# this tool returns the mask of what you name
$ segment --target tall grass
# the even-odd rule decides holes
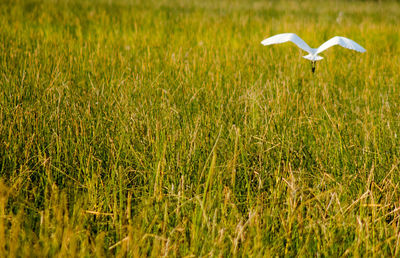
[[[221,1],[150,1],[4,0],[0,5],[0,253],[9,256],[145,256],[236,256],[280,256],[399,255],[400,109],[400,44],[398,30],[400,7],[396,2],[305,1],[300,4],[295,2]],[[336,35],[349,37],[368,49],[364,55],[336,47],[323,52],[325,59],[317,64],[316,74],[312,76],[309,62],[300,57],[305,54],[292,45],[264,47],[259,43],[264,37],[283,32],[295,32],[313,47]]]

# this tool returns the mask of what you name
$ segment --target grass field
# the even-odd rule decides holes
[[[223,256],[400,256],[400,36],[399,32],[400,2],[324,1],[297,2],[182,0],[161,1],[117,0],[34,0],[1,0],[0,6],[0,254],[8,256]],[[335,35],[350,37],[368,50],[362,54],[338,47],[325,51],[313,76],[309,61],[300,57],[306,54],[292,44],[264,47],[260,43],[265,37],[284,32],[295,32],[314,48]]]

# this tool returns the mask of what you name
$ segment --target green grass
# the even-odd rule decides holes
[[[173,256],[399,256],[400,158],[400,38],[398,31],[400,4],[395,2],[324,1],[284,2],[185,0],[161,1],[2,0],[0,7],[0,253],[12,256]],[[350,37],[366,48],[367,52],[362,54],[337,47],[327,50],[313,75],[309,63],[293,44],[265,47],[260,44],[262,38],[284,32],[295,32],[314,48],[335,35]]]

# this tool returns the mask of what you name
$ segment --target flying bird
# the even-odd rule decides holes
[[[290,41],[297,45],[300,48],[309,53],[309,54],[302,57],[311,61],[312,70],[313,74],[315,71],[315,67],[316,61],[322,60],[324,58],[318,55],[318,54],[331,47],[337,45],[353,50],[360,52],[367,52],[364,48],[352,40],[344,37],[336,36],[330,39],[317,48],[312,48],[308,46],[309,45],[294,33],[286,33],[282,34],[279,34],[265,39],[260,43],[266,46],[266,45],[270,45],[274,44],[283,43]]]

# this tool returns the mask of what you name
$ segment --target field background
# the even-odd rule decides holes
[[[326,1],[212,1],[58,0],[0,0],[0,254],[23,256],[164,256],[340,256],[400,256],[400,177],[399,173],[400,153],[400,4],[395,2]],[[309,61],[300,57],[306,54],[292,44],[264,47],[259,43],[265,37],[284,32],[295,32],[314,48],[335,35],[350,37],[368,50],[362,54],[338,47],[325,50],[313,76]]]

